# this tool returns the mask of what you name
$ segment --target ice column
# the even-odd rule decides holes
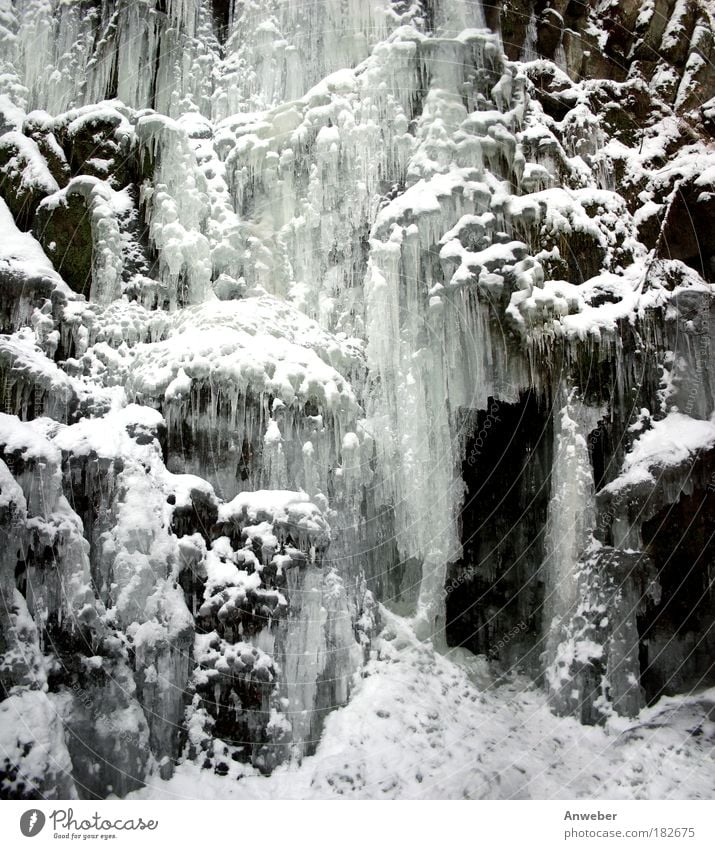
[[[152,186],[145,182],[142,193],[151,239],[159,255],[162,280],[166,286],[170,307],[191,303],[196,304],[205,301],[211,292],[212,261],[209,242],[204,233],[205,224],[209,211],[206,183],[203,174],[198,170],[194,153],[184,130],[173,120],[157,115],[141,117],[137,124],[136,133],[144,155],[149,155],[154,163],[154,180]]]
[[[545,575],[547,592],[546,610],[552,614],[547,620],[554,628],[574,611],[578,600],[577,595],[576,567],[588,544],[595,524],[594,484],[587,443],[587,434],[596,427],[598,411],[583,404],[572,392],[555,418],[554,454],[552,478],[552,494],[547,518]]]
[[[592,533],[595,526],[595,489],[586,436],[595,428],[600,411],[581,402],[572,389],[555,419],[554,454],[552,469],[552,494],[547,517],[545,575],[546,682],[553,702],[558,712],[570,712],[574,687],[585,685],[594,661],[599,662],[604,649],[593,641],[585,612],[591,600],[583,597],[591,583],[584,571],[584,564],[594,544]],[[580,675],[580,685],[574,679]]]
[[[466,29],[475,28],[482,28],[486,26],[481,0],[444,0],[437,8],[437,19],[438,33],[443,36],[447,35],[454,36]]]
[[[424,638],[441,634],[442,592],[447,562],[457,556],[459,544],[456,526],[457,483],[454,474],[454,457],[446,398],[447,390],[440,350],[434,351],[424,341],[416,302],[412,313],[400,323],[400,263],[403,232],[396,226],[388,243],[373,241],[370,265],[365,283],[367,315],[368,363],[372,373],[380,378],[374,382],[368,409],[385,490],[383,499],[394,506],[396,544],[403,558],[414,557],[423,561],[422,578],[417,610],[416,627]]]

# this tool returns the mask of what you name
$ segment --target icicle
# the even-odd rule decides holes
[[[45,107],[45,95],[47,83],[51,73],[51,58],[54,53],[53,35],[52,6],[50,0],[23,0],[18,37],[18,47],[22,64],[22,79],[29,92],[28,105],[32,109]]]

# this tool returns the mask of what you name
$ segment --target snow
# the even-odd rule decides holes
[[[3,779],[3,792],[9,795],[20,792],[22,783],[27,788],[36,788],[44,798],[76,798],[76,791],[72,792],[66,777],[72,773],[72,763],[66,746],[64,729],[56,708],[48,694],[39,690],[25,690],[10,695],[0,703],[0,751],[10,762],[18,765],[17,775],[12,778],[8,775]]]
[[[20,188],[25,189],[36,189],[45,194],[50,194],[58,190],[58,185],[48,168],[45,159],[40,152],[36,142],[30,138],[17,131],[11,131],[0,137],[0,150],[14,152],[14,156],[4,165],[2,171],[6,176],[14,171],[21,173]]]
[[[17,227],[6,203],[0,198],[0,226],[3,236],[0,242],[0,269],[11,269],[27,277],[33,277],[37,276],[49,278],[56,289],[69,297],[73,297],[73,293],[57,273],[38,242],[31,234],[20,231]]]
[[[624,488],[644,483],[655,483],[657,477],[669,467],[677,467],[687,463],[691,466],[698,455],[715,447],[715,421],[704,421],[695,419],[682,413],[673,411],[669,413],[662,420],[652,422],[651,428],[645,431],[635,442],[630,452],[625,455],[622,474],[606,488],[610,492],[616,492]]]
[[[326,547],[330,537],[329,527],[319,508],[313,503],[305,492],[300,492],[273,490],[257,490],[259,491],[241,493],[229,502],[219,506],[219,521],[238,523],[243,529],[243,533],[250,535],[251,525],[259,526],[263,523],[270,523],[281,537],[291,535],[295,542],[302,541],[301,548],[307,548],[311,546]],[[265,532],[261,532],[261,536],[265,538]]]
[[[223,327],[257,336],[263,345],[271,345],[273,340],[265,337],[284,338],[296,346],[313,349],[322,360],[348,376],[361,368],[363,364],[360,340],[331,334],[292,305],[258,289],[247,293],[241,300],[223,301],[212,301],[179,311],[172,316],[172,323],[178,334],[188,330],[210,330]]]
[[[0,461],[0,508],[9,511],[17,510],[21,513],[26,512],[26,505],[24,496],[21,488],[11,473],[4,461]]]
[[[77,457],[93,453],[102,458],[113,459],[123,458],[132,453],[139,453],[136,444],[127,434],[127,427],[140,428],[152,434],[164,423],[160,413],[148,407],[131,404],[125,407],[115,410],[100,418],[84,419],[70,426],[60,429],[53,439],[53,444],[62,451]]]
[[[131,798],[309,799],[314,798],[399,799],[636,799],[709,798],[713,788],[711,762],[712,720],[707,718],[715,699],[712,688],[694,696],[665,699],[632,721],[614,720],[604,728],[583,726],[573,719],[556,719],[549,710],[543,693],[515,673],[485,686],[475,686],[460,664],[416,639],[405,622],[390,615],[375,658],[369,662],[347,706],[331,713],[316,754],[303,760],[301,766],[281,766],[268,778],[249,770],[239,781],[226,781],[186,761],[169,782],[152,780]],[[697,738],[687,731],[697,724],[705,733]]]
[[[42,423],[25,423],[20,421],[14,416],[0,412],[0,443],[3,447],[4,452],[14,453],[18,452],[26,462],[33,461],[58,467],[61,459],[61,455],[58,449],[47,440],[38,427]]]
[[[352,390],[339,373],[319,359],[317,355],[284,339],[272,337],[262,333],[251,335],[242,330],[218,327],[211,330],[188,329],[165,341],[152,344],[141,344],[136,347],[130,371],[129,386],[134,396],[145,400],[163,397],[167,401],[175,399],[178,393],[186,395],[190,390],[188,381],[211,381],[223,387],[223,391],[244,394],[250,387],[254,392],[274,395],[289,405],[304,402],[313,397],[325,410],[355,413],[358,409]]]

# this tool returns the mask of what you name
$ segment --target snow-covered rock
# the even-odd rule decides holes
[[[713,27],[707,0],[607,3],[329,0],[303,5],[276,0],[68,3],[61,0],[26,0],[0,6],[0,586],[0,741],[7,751],[0,795],[127,795],[145,782],[197,782],[196,770],[212,771],[211,787],[229,777],[299,775],[303,793],[426,796],[460,734],[467,754],[480,753],[479,711],[503,731],[505,706],[494,686],[513,666],[545,685],[553,712],[542,727],[567,728],[574,741],[601,741],[567,717],[613,727],[658,699],[715,682],[711,580],[715,391]],[[531,795],[518,752],[496,791],[501,761],[448,784],[449,796]],[[519,711],[547,703],[519,677]],[[414,769],[399,740],[415,737],[426,754]],[[575,794],[593,794],[593,785],[573,779]]]

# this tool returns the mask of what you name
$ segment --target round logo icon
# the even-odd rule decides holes
[[[40,833],[44,826],[46,819],[44,813],[38,809],[30,809],[22,814],[20,821],[20,827],[22,834],[26,837],[33,837]]]

